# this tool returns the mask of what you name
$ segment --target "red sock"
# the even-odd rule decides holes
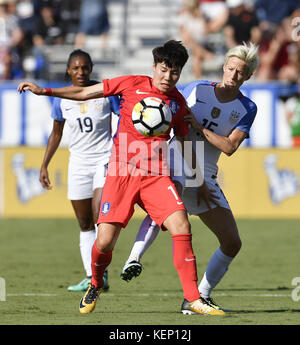
[[[95,286],[96,287],[101,287],[103,284],[103,275],[106,268],[107,268],[111,261],[112,257],[112,250],[108,252],[101,252],[97,247],[96,240],[92,248],[92,260],[91,264],[92,272],[92,277],[91,284]]]
[[[182,286],[183,290],[184,298],[190,302],[200,298],[200,294],[198,290],[197,281],[197,276],[196,259],[193,252],[191,240],[191,234],[181,234],[172,236],[173,254],[173,261],[174,265],[177,270]]]

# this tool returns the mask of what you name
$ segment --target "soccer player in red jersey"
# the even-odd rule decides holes
[[[189,314],[202,314],[221,315],[225,312],[210,307],[201,297],[197,285],[197,275],[196,260],[192,248],[190,224],[188,220],[185,207],[170,177],[167,173],[167,143],[171,128],[174,128],[175,135],[182,144],[189,139],[187,123],[183,122],[183,117],[189,112],[183,97],[175,87],[180,77],[181,71],[188,58],[186,48],[178,41],[171,40],[160,46],[153,49],[153,78],[146,76],[124,76],[111,79],[107,79],[100,83],[87,87],[69,87],[50,89],[41,88],[33,83],[23,82],[18,87],[19,92],[28,90],[38,95],[47,95],[80,101],[119,94],[121,98],[120,117],[116,134],[114,138],[114,145],[108,167],[108,171],[103,191],[98,222],[98,236],[92,250],[92,280],[89,288],[80,302],[80,312],[84,314],[93,311],[103,283],[103,273],[111,262],[113,250],[121,230],[125,227],[133,214],[135,203],[139,204],[150,216],[156,223],[169,231],[172,237],[173,251],[173,262],[179,276],[183,288],[184,300],[182,307],[183,312]],[[171,124],[167,132],[161,135],[153,137],[147,137],[139,133],[135,128],[132,122],[132,110],[137,103],[147,97],[156,97],[169,105],[173,116]],[[199,194],[208,202],[214,198],[208,190],[201,176],[201,182],[199,188]]]

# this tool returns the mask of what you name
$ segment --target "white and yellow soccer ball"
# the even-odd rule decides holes
[[[138,132],[144,135],[149,137],[158,136],[163,134],[169,129],[172,119],[172,114],[170,109],[167,103],[160,99],[156,97],[147,97],[142,100],[135,105],[132,112],[132,121],[135,128]]]

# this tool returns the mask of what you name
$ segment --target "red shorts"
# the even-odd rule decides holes
[[[179,196],[173,183],[169,176],[163,176],[143,175],[143,171],[125,163],[118,164],[110,163],[109,165],[105,183],[102,194],[98,223],[121,223],[125,228],[134,212],[134,206],[136,203],[141,206],[160,227],[167,217],[176,211],[181,210],[186,210],[182,200]],[[114,170],[112,168],[113,164]]]

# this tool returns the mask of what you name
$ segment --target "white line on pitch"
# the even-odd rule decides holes
[[[289,297],[292,295],[290,294],[249,294],[221,293],[217,293],[213,295],[215,296],[230,297]],[[7,294],[7,297],[15,297],[19,296],[32,297],[55,297],[63,294],[38,293],[24,293],[22,294]],[[179,294],[166,293],[158,294],[141,293],[139,294],[134,294],[134,296],[139,297],[165,297],[176,296]],[[113,296],[124,297],[130,297],[133,295],[131,294],[118,294],[108,293],[104,293],[100,296],[115,297]]]
[[[5,296],[12,297],[18,296],[33,297],[54,297],[59,295],[55,294],[41,293],[40,293],[25,293],[21,294],[8,294]]]

